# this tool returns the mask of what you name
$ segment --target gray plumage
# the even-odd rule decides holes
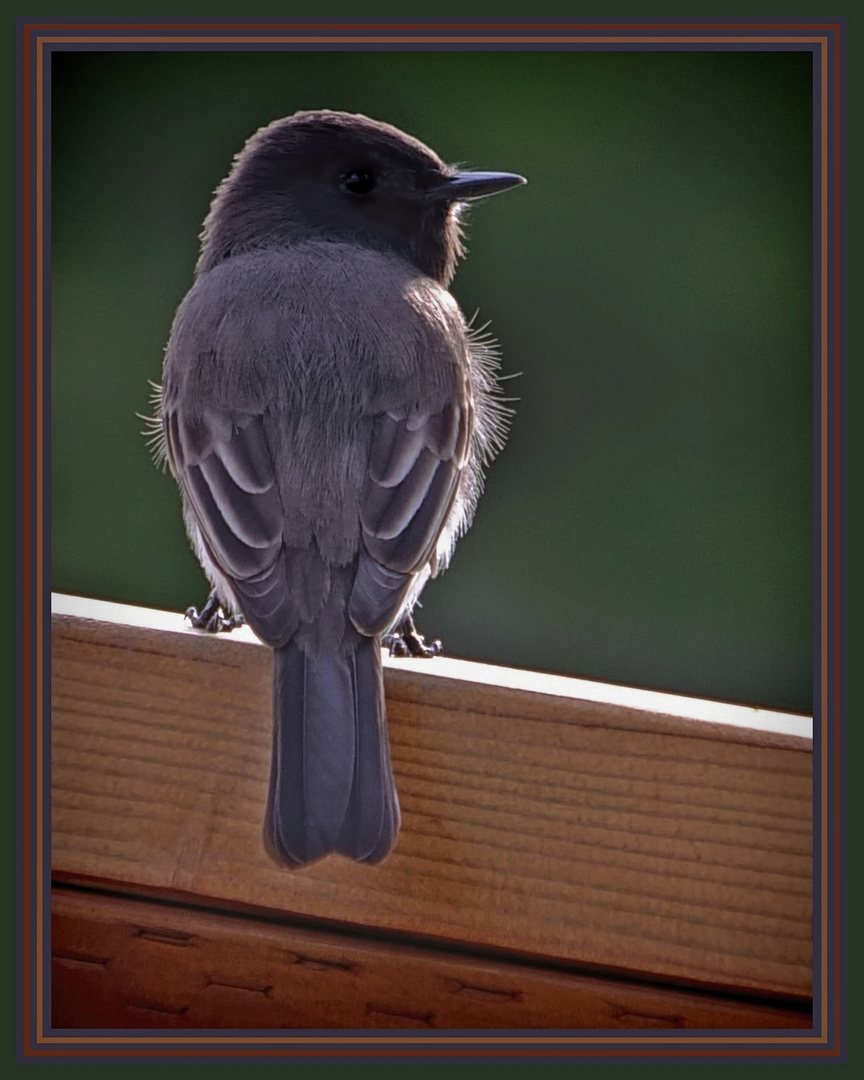
[[[188,535],[224,611],[238,613],[274,651],[274,740],[264,843],[277,862],[300,866],[331,852],[374,863],[391,851],[399,829],[399,809],[389,756],[380,654],[381,635],[398,628],[428,579],[446,567],[456,541],[470,523],[482,485],[482,469],[503,443],[507,412],[497,388],[494,356],[471,332],[447,288],[462,250],[457,216],[464,201],[524,182],[511,174],[459,173],[414,139],[392,127],[357,116],[318,110],[277,121],[251,138],[217,192],[205,224],[195,282],[174,318],[158,400],[157,447],[180,486]]]

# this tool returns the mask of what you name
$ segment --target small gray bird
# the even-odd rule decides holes
[[[448,289],[463,250],[458,217],[466,202],[526,182],[515,174],[457,171],[417,140],[382,122],[324,110],[298,113],[262,128],[249,140],[216,193],[204,226],[194,284],[177,311],[165,357],[162,387],[155,390],[154,453],[169,465],[181,491],[186,529],[214,591],[203,611],[189,610],[192,623],[215,631],[245,621],[274,651],[274,735],[264,844],[278,863],[300,867],[333,851],[372,864],[386,857],[396,841],[400,818],[388,747],[380,650],[382,638],[398,652],[435,653],[414,630],[410,614],[427,580],[445,569],[457,539],[469,526],[482,486],[482,469],[503,445],[508,411],[500,393],[494,353],[469,327]]]

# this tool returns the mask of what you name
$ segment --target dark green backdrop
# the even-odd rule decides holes
[[[173,312],[189,285],[209,196],[247,137],[261,125],[301,108],[326,107],[365,113],[404,128],[456,163],[522,172],[530,186],[477,205],[470,218],[469,253],[453,288],[465,311],[491,323],[520,403],[508,447],[494,465],[473,531],[462,541],[448,575],[428,586],[418,621],[455,655],[797,710],[811,706],[812,153],[811,55],[800,52],[267,52],[62,53],[53,60],[51,229],[52,586],[59,590],[181,610],[206,594],[206,584],[185,542],[175,486],[150,463],[135,413],[148,411],[148,379],[157,380]]]

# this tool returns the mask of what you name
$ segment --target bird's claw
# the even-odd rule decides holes
[[[427,645],[423,636],[417,630],[410,615],[406,616],[395,632],[384,636],[381,643],[388,648],[390,657],[403,658],[410,657],[427,659],[443,654],[443,646],[440,640],[436,639]]]
[[[200,611],[194,606],[190,606],[185,612],[185,617],[193,628],[203,630],[210,633],[228,632],[245,624],[244,616],[238,613],[230,616],[226,616],[215,593],[211,593],[207,601]]]

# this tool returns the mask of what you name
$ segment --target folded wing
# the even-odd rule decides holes
[[[289,594],[283,545],[283,510],[276,483],[273,464],[264,429],[263,416],[240,415],[228,418],[222,414],[204,413],[193,421],[170,411],[164,415],[166,447],[171,464],[194,511],[200,537],[212,564],[229,580],[246,620],[268,644],[284,644],[296,632],[300,618]]]
[[[451,401],[437,411],[389,411],[376,418],[369,460],[368,473],[361,501],[362,544],[349,610],[354,625],[365,634],[381,634],[398,616],[416,575],[434,561],[436,545],[453,507],[467,456],[472,420],[470,400],[466,395],[460,402]]]

